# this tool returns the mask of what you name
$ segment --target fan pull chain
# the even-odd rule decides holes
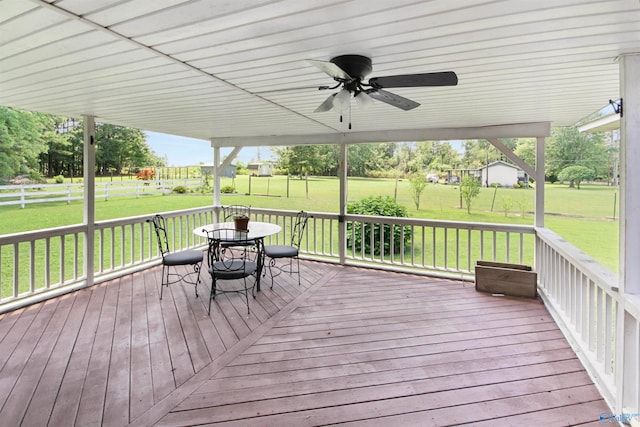
[[[348,129],[350,130],[352,129],[351,118],[351,114],[352,108],[351,110],[351,106],[349,103],[349,120]]]

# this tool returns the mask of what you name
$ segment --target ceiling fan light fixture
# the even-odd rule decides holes
[[[351,93],[346,89],[342,89],[341,91],[337,93],[333,99],[333,104],[334,108],[338,109],[342,109],[346,108],[349,104],[350,103]]]
[[[354,96],[357,105],[363,110],[365,110],[371,106],[374,102],[373,98],[370,97],[366,92],[362,91],[359,92]]]

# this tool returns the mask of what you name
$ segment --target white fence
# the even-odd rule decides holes
[[[0,186],[0,206],[19,205],[23,208],[28,204],[54,202],[64,202],[68,204],[75,200],[83,200],[84,194],[84,184],[80,183],[73,184],[40,184],[18,185],[6,185]],[[201,179],[176,179],[172,180],[161,180],[147,181],[135,180],[104,182],[96,182],[95,194],[96,200],[101,199],[108,200],[115,197],[134,196],[138,198],[146,195],[171,193],[175,187],[182,186],[188,189],[195,189],[204,185]]]

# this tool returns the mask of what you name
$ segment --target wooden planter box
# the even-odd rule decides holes
[[[477,291],[514,296],[532,298],[537,298],[537,273],[533,272],[530,266],[516,264],[500,263],[484,261],[477,261],[475,268],[475,285]]]

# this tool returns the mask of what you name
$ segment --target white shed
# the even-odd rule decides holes
[[[266,162],[251,162],[246,166],[250,174],[254,176],[272,176],[273,168],[273,164]]]
[[[236,173],[237,167],[234,165],[229,165],[221,171],[220,175],[221,177],[234,178],[236,177]],[[213,175],[214,168],[212,163],[208,163],[210,164],[205,164],[201,165],[201,172],[203,175],[206,174]]]
[[[481,180],[482,186],[487,187],[493,184],[499,184],[504,187],[513,187],[514,184],[518,183],[518,176],[519,168],[511,164],[501,161],[496,161],[480,169],[481,173]]]

